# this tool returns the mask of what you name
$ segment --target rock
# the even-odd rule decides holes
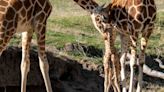
[[[67,52],[75,51],[73,50],[75,49],[73,44],[71,43],[66,43],[64,47],[64,50]]]
[[[89,57],[102,57],[103,53],[103,51],[101,49],[97,48],[94,46],[90,46],[80,43],[66,43],[64,47],[64,51],[68,52],[72,52],[82,54]]]

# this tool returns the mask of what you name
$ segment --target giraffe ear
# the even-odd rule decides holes
[[[105,4],[103,4],[99,6],[93,11],[96,13],[100,13],[104,8]]]
[[[104,8],[105,4],[106,3],[103,4],[99,7]]]
[[[105,8],[106,11],[109,12],[111,10],[112,4],[108,4]]]
[[[107,7],[111,8],[112,6],[112,4],[110,3],[105,7]]]

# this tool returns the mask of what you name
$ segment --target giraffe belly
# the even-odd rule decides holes
[[[17,25],[17,29],[16,32],[19,33],[31,30],[32,28],[30,24],[31,23],[22,23],[22,21],[19,21]]]

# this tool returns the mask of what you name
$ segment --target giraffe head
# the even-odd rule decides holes
[[[101,14],[105,16],[104,18],[106,18],[108,14],[105,12],[110,11],[108,9],[110,9],[108,6],[110,5],[107,6],[105,9],[104,6],[105,4],[102,5],[101,7],[98,3],[95,2],[95,0],[74,0],[74,2],[76,2],[81,7],[85,10],[91,13],[91,14],[95,14],[96,16],[97,14]],[[108,7],[108,8],[107,8]]]
[[[85,10],[89,12],[90,12],[93,23],[97,30],[101,33],[103,33],[105,31],[109,30],[109,24],[108,26],[110,19],[111,19],[109,15],[110,15],[111,5],[112,4],[108,4],[105,8],[104,6],[105,4],[101,6],[97,3],[96,4],[95,0],[74,0],[75,2]]]
[[[101,34],[105,32],[106,31],[110,31],[108,30],[112,28],[112,26],[110,24],[110,19],[111,21],[110,14],[111,8],[111,4],[109,4],[109,6],[108,4],[105,8],[104,5],[100,6],[96,8],[95,9],[93,13],[91,13],[91,17],[94,25],[96,28]]]

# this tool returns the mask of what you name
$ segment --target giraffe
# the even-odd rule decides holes
[[[109,11],[107,9],[103,9],[103,6],[105,5],[100,6],[93,0],[74,0],[75,2],[85,10],[89,12],[91,14],[91,18],[95,27],[100,33],[102,36],[104,40],[105,47],[105,51],[103,59],[104,71],[105,74],[104,79],[104,92],[109,92],[111,85],[112,85],[115,92],[120,92],[120,87],[118,81],[118,77],[120,69],[119,58],[118,54],[115,49],[114,44],[116,33],[116,32],[111,30],[113,29],[111,28],[104,24],[106,24],[101,21],[102,17],[101,15],[105,15],[105,17],[104,18],[109,16],[109,14],[105,13]]]
[[[33,33],[35,32],[37,37],[38,49],[39,63],[41,72],[43,77],[47,92],[52,92],[51,81],[50,83],[49,72],[49,66],[45,52],[45,35],[46,29],[47,19],[51,13],[52,7],[49,1],[50,0],[0,0],[0,54],[2,54],[13,35],[18,32],[22,33],[22,59],[20,68],[21,70],[21,92],[26,92],[26,85],[28,72],[30,71],[30,67],[29,52],[30,44],[32,37]]]
[[[141,92],[142,90],[142,86],[143,70],[143,66],[145,62],[145,52],[148,42],[149,38],[153,31],[155,19],[156,19],[156,6],[154,0],[112,0],[112,3],[108,3],[110,4],[106,7],[104,9],[109,10],[105,13],[107,14],[100,14],[102,23],[110,28],[114,28],[120,34],[121,42],[121,56],[120,60],[121,68],[121,79],[123,88],[122,91],[124,92],[128,91],[126,90],[125,65],[125,60],[127,56],[128,50],[129,48],[131,52],[130,64],[130,68],[131,72],[130,77],[130,83],[129,92],[133,92],[134,86],[134,81],[133,83],[134,77],[134,68],[136,64],[138,63],[139,66],[138,83],[136,92]],[[137,60],[136,61],[137,54],[137,47],[139,47],[140,48],[139,53],[139,59],[137,63]],[[140,46],[139,46],[137,41],[139,40],[140,37]],[[105,16],[108,14],[110,16]],[[103,9],[101,10],[102,12],[103,10]],[[93,16],[96,17],[96,16],[97,15]]]

